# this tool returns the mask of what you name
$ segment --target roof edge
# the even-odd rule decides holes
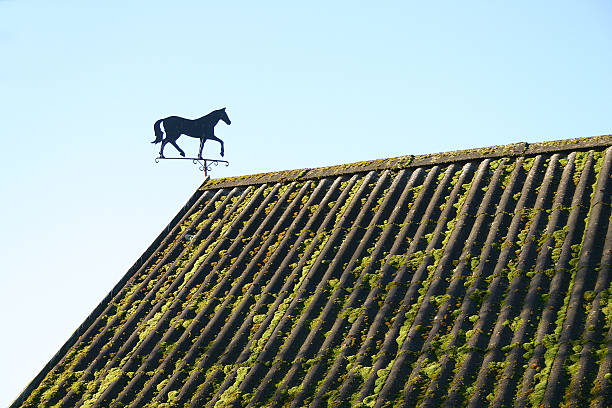
[[[487,158],[512,157],[534,155],[544,153],[589,149],[596,147],[606,147],[612,145],[612,135],[602,135],[590,137],[567,139],[529,144],[525,142],[520,142],[511,144],[422,155],[409,155],[383,159],[372,160],[332,166],[279,171],[249,175],[208,180],[203,183],[200,190],[279,182],[322,178],[328,176],[376,170],[393,169],[427,166]]]

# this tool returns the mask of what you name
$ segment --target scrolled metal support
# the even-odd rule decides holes
[[[205,172],[205,175],[207,175],[207,172],[210,170],[208,165],[207,164],[205,159],[192,159],[193,164],[198,164],[199,166],[199,170]]]
[[[199,166],[199,170],[204,172],[207,177],[210,171],[213,164],[218,167],[219,163],[224,163],[226,167],[229,166],[229,162],[224,160],[211,159],[195,157],[164,157],[158,156],[160,157],[155,158],[155,163],[159,163],[160,160],[191,160],[193,164],[197,164]]]

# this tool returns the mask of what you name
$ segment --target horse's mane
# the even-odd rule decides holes
[[[198,119],[209,118],[215,118],[222,110],[223,112],[223,107],[222,109],[218,109],[211,112],[207,114],[200,118]]]

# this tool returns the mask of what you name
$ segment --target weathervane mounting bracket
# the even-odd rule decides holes
[[[204,172],[204,176],[209,176],[209,172],[211,171],[213,165],[217,166],[221,163],[225,164],[226,167],[229,166],[229,162],[225,160],[212,159],[196,157],[164,157],[158,156],[160,157],[155,158],[155,163],[159,163],[160,160],[191,160],[195,164],[199,165],[199,170]]]

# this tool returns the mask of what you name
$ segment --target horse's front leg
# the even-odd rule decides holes
[[[223,157],[224,155],[224,142],[220,139],[214,135],[209,138],[212,140],[218,141],[220,143],[221,147],[220,155]]]
[[[205,141],[206,140],[205,137],[201,137],[203,138],[200,138],[200,145],[198,157],[199,158],[201,159],[202,158],[202,154]]]

